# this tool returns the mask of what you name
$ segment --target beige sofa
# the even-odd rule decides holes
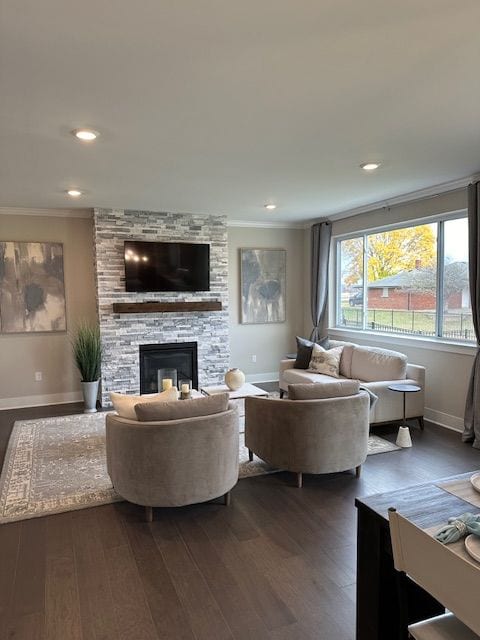
[[[116,414],[108,414],[106,420],[107,469],[116,492],[126,500],[146,507],[146,517],[149,522],[152,518],[152,507],[170,507],[187,505],[206,501],[225,495],[225,504],[229,504],[229,493],[238,480],[239,442],[239,420],[237,408],[230,406],[227,411],[210,415],[158,422],[140,422],[121,417]]]
[[[369,425],[369,395],[364,391],[352,395],[311,400],[296,400],[250,397],[245,398],[245,443],[249,450],[275,467],[297,473],[297,486],[302,487],[302,473],[321,474],[356,469],[357,478],[360,474],[360,468],[367,456]]]
[[[405,355],[398,352],[374,347],[362,346],[347,342],[330,340],[330,347],[344,346],[340,363],[340,379],[358,379],[364,387],[376,395],[379,399],[371,408],[369,418],[371,424],[385,423],[403,419],[403,393],[395,392],[388,389],[389,384],[400,383],[407,383],[417,385],[422,388],[420,392],[407,394],[406,403],[406,417],[417,419],[423,429],[425,374],[425,367],[408,363]],[[330,376],[294,368],[295,360],[283,360],[280,364],[279,382],[281,393],[288,392],[288,384],[322,383],[336,380]]]

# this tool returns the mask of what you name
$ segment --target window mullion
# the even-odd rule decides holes
[[[444,298],[444,221],[439,221],[437,229],[437,263],[436,286],[436,336],[441,337],[443,333],[443,320]]]
[[[364,331],[367,327],[368,305],[368,235],[364,233],[363,240],[363,302],[362,327]]]

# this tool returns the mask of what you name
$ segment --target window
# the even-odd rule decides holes
[[[336,326],[407,335],[438,337],[455,340],[475,341],[470,303],[468,275],[468,225],[466,217],[445,219],[432,223],[403,227],[336,240],[337,264],[337,285]]]

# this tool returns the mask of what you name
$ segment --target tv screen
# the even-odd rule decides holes
[[[209,273],[210,269],[209,260],[209,244],[202,244],[171,242],[159,242],[125,241],[124,246],[126,290],[132,292],[177,291],[181,292],[198,291],[206,291],[210,290]]]

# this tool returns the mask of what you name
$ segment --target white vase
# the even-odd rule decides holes
[[[84,400],[84,413],[93,413],[97,411],[96,406],[97,401],[99,384],[99,380],[91,382],[82,382],[82,388]]]
[[[232,391],[238,390],[245,382],[245,375],[239,368],[233,368],[226,372],[225,378],[225,382],[228,388]]]

